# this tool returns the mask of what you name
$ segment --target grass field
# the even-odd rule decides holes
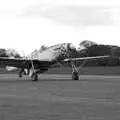
[[[6,74],[2,75],[1,73],[0,78],[0,120],[119,120],[120,118],[120,77],[106,77],[82,76],[81,80],[79,81],[73,81],[69,78],[72,76],[68,75],[44,74],[40,76],[40,80],[37,82],[32,82],[28,79],[20,80],[18,79],[16,74]]]

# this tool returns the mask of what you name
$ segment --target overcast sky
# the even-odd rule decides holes
[[[64,42],[70,42],[74,44],[75,45],[79,44],[82,40],[91,40],[96,42],[100,44],[108,44],[119,45],[120,47],[120,4],[119,0],[1,0],[0,3],[0,48],[11,48],[20,49],[25,51],[25,55],[31,52],[35,49],[39,49],[41,45],[46,45],[48,46]]]

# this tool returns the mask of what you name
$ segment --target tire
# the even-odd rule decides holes
[[[22,78],[22,71],[20,71],[19,74],[19,78]]]
[[[32,80],[33,81],[38,81],[38,77],[37,73],[33,73],[32,78],[31,76]]]
[[[79,74],[77,72],[73,72],[72,75],[72,80],[79,80]]]

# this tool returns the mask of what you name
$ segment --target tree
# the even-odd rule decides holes
[[[4,49],[0,49],[0,57],[7,57],[6,52],[6,50]]]
[[[9,49],[5,50],[5,52],[6,56],[11,57],[13,57],[20,58],[21,56],[18,52],[17,50],[13,49]]]
[[[98,44],[94,42],[89,40],[86,40],[82,41],[79,45],[78,51],[79,50],[81,50],[86,49],[94,45],[96,45]]]
[[[107,55],[111,55],[111,48],[109,46],[105,45],[94,45],[89,47],[88,47],[87,51],[86,51],[88,56],[100,56]]]

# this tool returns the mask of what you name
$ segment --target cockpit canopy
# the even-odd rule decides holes
[[[74,44],[68,43],[61,43],[63,44],[59,44],[49,47],[45,50],[41,52],[39,52],[39,51],[34,54],[31,55],[32,59],[36,59],[41,60],[51,61],[55,60],[56,61],[64,59],[70,57],[71,51],[76,48],[72,45]]]

